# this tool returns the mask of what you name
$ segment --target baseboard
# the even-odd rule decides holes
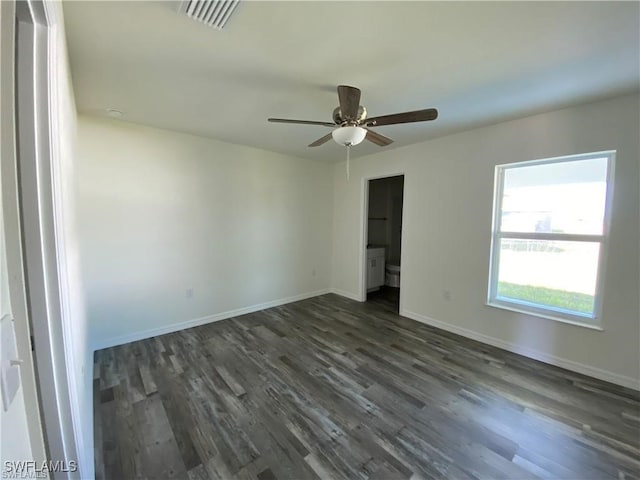
[[[335,288],[330,288],[330,292],[355,301],[361,302],[360,296],[356,294],[339,289]]]
[[[640,390],[640,382],[636,379],[597,368],[543,352],[499,339],[464,328],[449,324],[411,311],[403,310],[400,315],[437,328],[453,333],[518,354],[549,364],[602,380],[625,387],[636,390]]]
[[[258,304],[229,311],[219,313],[182,322],[175,323],[157,328],[140,331],[125,335],[106,339],[94,342],[92,346],[94,351],[145,339],[190,328],[234,317],[239,316],[274,307],[303,300],[325,294],[330,293],[331,289],[324,289],[315,291]]]

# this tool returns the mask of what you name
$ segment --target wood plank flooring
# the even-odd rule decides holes
[[[363,304],[334,295],[324,296],[97,352],[94,367],[95,461],[97,479],[161,478],[202,479],[417,479],[421,478],[478,479],[493,478],[640,479],[640,397],[639,393],[544,364],[399,317],[384,295]]]

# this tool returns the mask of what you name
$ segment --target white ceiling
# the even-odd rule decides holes
[[[72,73],[78,111],[105,116],[107,107],[125,111],[124,120],[323,161],[343,161],[345,150],[333,142],[312,149],[306,145],[331,131],[326,127],[267,123],[268,116],[328,121],[337,103],[336,85],[345,84],[359,87],[370,116],[434,107],[441,113],[437,121],[376,128],[396,141],[390,149],[459,131],[640,89],[640,2],[540,2],[260,1],[241,1],[224,31],[218,31],[177,13],[179,1],[103,2],[64,2],[64,10]],[[382,148],[366,142],[352,149],[353,157],[377,152]]]

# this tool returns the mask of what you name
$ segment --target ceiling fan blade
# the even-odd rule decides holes
[[[368,129],[366,129],[367,133],[365,138],[371,142],[379,146],[386,146],[394,142],[392,139],[382,135],[378,133]]]
[[[368,118],[363,122],[365,126],[378,126],[398,124],[428,121],[436,119],[438,115],[438,111],[433,108],[421,110],[401,113],[400,113]]]
[[[281,123],[297,124],[312,125],[319,125],[332,127],[336,127],[335,123],[316,121],[300,120],[288,119],[272,118],[268,118],[268,122]]]
[[[347,120],[355,120],[357,117],[361,94],[361,92],[358,88],[344,85],[337,86],[337,88],[341,113],[342,119]]]
[[[311,147],[314,147],[319,146],[325,143],[332,138],[332,133],[330,133],[326,135],[317,140],[307,146]]]

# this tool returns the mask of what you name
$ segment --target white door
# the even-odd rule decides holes
[[[0,410],[1,442],[1,464],[3,478],[17,472],[17,466],[14,462],[34,460],[29,433],[29,427],[27,421],[27,408],[21,383],[20,360],[17,350],[16,337],[9,290],[9,275],[7,267],[4,221],[0,196],[0,325],[2,346],[1,357],[1,384],[2,406]]]
[[[16,4],[12,1],[0,1],[0,112],[0,196],[0,315],[2,326],[2,354],[4,367],[11,367],[11,360],[19,360],[21,364],[8,369],[6,377],[7,410],[0,403],[0,411],[2,463],[0,469],[10,477],[9,466],[5,461],[34,461],[40,464],[46,459],[31,346],[30,328],[27,315],[26,294],[18,205],[17,170],[15,143],[15,41],[15,26]],[[15,373],[19,374],[16,382]]]
[[[27,421],[27,408],[21,383],[19,362],[9,284],[10,280],[7,262],[7,247],[5,239],[5,231],[4,210],[7,205],[3,200],[4,195],[2,170],[0,170],[0,335],[2,343],[0,381],[2,401],[0,409],[1,443],[1,465],[3,478],[15,472],[16,465],[10,462],[34,460]],[[4,102],[13,97],[12,85],[7,85],[7,77],[4,70],[14,61],[10,58],[4,56],[11,53],[5,50],[5,35],[12,35],[13,12],[10,5],[4,2],[0,7],[0,25],[2,25],[2,51],[0,51],[0,61],[2,65],[0,80],[0,110],[4,112],[6,108]],[[5,144],[13,139],[4,134],[12,129],[6,123],[11,120],[11,116],[0,115],[0,144],[4,146],[0,152],[1,165],[14,160],[4,156],[8,154]]]

